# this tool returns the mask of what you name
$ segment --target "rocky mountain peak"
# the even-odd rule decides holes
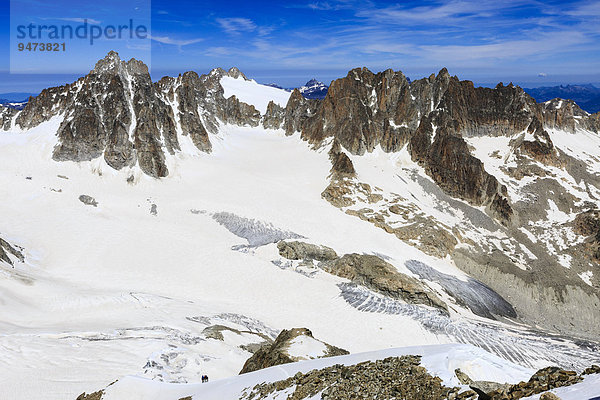
[[[91,73],[97,74],[118,73],[116,74],[122,73],[125,71],[131,75],[149,75],[148,67],[141,61],[133,58],[128,61],[121,60],[119,54],[114,51],[110,51],[105,57],[97,62]]]
[[[438,79],[448,79],[452,76],[449,73],[448,69],[445,67],[443,67],[438,73],[436,77]]]
[[[199,151],[209,152],[211,148],[209,133],[216,133],[220,122],[257,125],[261,114],[253,107],[241,102],[234,97],[225,100],[219,80],[224,76],[245,77],[236,67],[227,72],[221,69],[213,70],[208,76],[189,71],[176,78],[166,77],[153,84],[146,65],[141,61],[134,59],[123,61],[116,52],[112,51],[99,61],[91,72],[74,83],[44,90],[40,95],[32,99],[17,117],[16,124],[27,130],[61,114],[64,118],[57,132],[58,142],[52,155],[55,161],[86,161],[101,157],[112,167],[118,170],[138,166],[145,173],[154,177],[165,177],[169,173],[166,163],[166,155],[181,151],[180,141],[189,139]],[[3,126],[9,127],[15,112],[0,110]]]
[[[116,51],[110,51],[103,59],[98,60],[93,71],[100,72],[117,68],[120,66],[122,62],[119,55]]]
[[[248,79],[237,67],[232,67],[227,71],[227,75],[235,79],[242,78],[245,80],[249,80]]]

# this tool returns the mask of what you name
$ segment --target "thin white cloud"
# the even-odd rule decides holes
[[[238,35],[244,32],[252,32],[256,30],[257,26],[251,19],[245,18],[236,17],[234,18],[217,18],[216,21],[221,27],[223,30],[229,34]]]
[[[102,23],[101,21],[90,18],[54,18],[55,20],[59,20],[64,21],[81,23],[82,24],[86,22],[93,25],[98,25]]]
[[[157,36],[151,35],[150,39],[160,43],[179,46],[184,46],[200,42],[204,40],[203,38],[185,39],[186,40],[176,39],[172,38],[168,36]]]
[[[345,70],[357,66],[366,66],[375,70],[391,68],[407,71],[430,71],[444,66],[459,71],[505,71],[525,73],[535,77],[541,70],[553,76],[577,68],[583,71],[593,70],[599,59],[597,51],[600,32],[589,21],[600,1],[575,3],[567,7],[547,7],[536,0],[508,0],[504,2],[493,0],[443,0],[425,5],[409,6],[401,2],[392,5],[376,5],[366,2],[349,7],[341,21],[335,11],[350,3],[331,0],[309,0],[310,4],[290,5],[286,7],[312,8],[324,16],[318,22],[291,27],[277,26],[277,36],[248,19],[219,19],[219,25],[233,36],[215,44],[204,52],[207,57],[241,59],[250,64],[263,65],[267,62],[274,67],[293,68],[323,66]],[[242,33],[248,38],[242,45],[235,37]],[[576,16],[585,12],[588,17]],[[524,13],[531,14],[526,19]]]
[[[512,40],[500,41],[495,43],[478,45],[428,45],[420,46],[423,52],[421,56],[431,59],[449,62],[459,62],[462,64],[477,60],[485,60],[489,61],[498,60],[512,60],[551,55],[555,54],[560,51],[568,50],[574,46],[585,43],[591,40],[583,34],[575,31],[569,32],[562,32],[540,35],[535,38],[526,38],[519,40]]]
[[[572,16],[581,17],[600,17],[600,1],[586,1],[578,4],[572,9],[565,11],[565,14]]]
[[[367,1],[345,0],[330,0],[328,1],[315,1],[299,7],[322,11],[340,10],[347,9],[354,9],[363,8],[371,4]]]
[[[210,47],[206,50],[204,54],[207,56],[212,57],[229,56],[233,54],[235,54],[236,50],[222,46],[217,46],[219,47]]]
[[[359,17],[367,18],[374,22],[399,25],[429,23],[436,22],[443,25],[459,25],[470,21],[472,22],[485,21],[489,23],[491,18],[497,16],[499,20],[503,20],[503,14],[504,10],[514,8],[526,2],[525,0],[517,0],[500,2],[489,0],[452,0],[439,3],[432,6],[422,6],[412,7],[398,4],[391,6],[380,8],[373,7],[360,10],[355,14]]]

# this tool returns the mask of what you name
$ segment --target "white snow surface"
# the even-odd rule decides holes
[[[448,342],[449,338],[427,331],[420,323],[407,316],[360,312],[341,298],[337,284],[344,280],[321,272],[315,280],[272,263],[278,256],[275,244],[238,251],[231,248],[249,244],[212,219],[211,214],[224,212],[268,223],[277,228],[304,236],[308,241],[333,247],[339,254],[374,251],[387,255],[398,265],[409,259],[431,260],[417,250],[380,230],[364,235],[370,224],[340,212],[320,197],[331,168],[326,151],[316,152],[297,136],[285,137],[283,132],[224,126],[221,140],[215,140],[212,154],[168,156],[169,177],[161,180],[150,178],[138,170],[114,171],[101,159],[88,162],[52,162],[51,157],[59,116],[27,132],[0,133],[0,168],[1,180],[0,237],[25,249],[26,263],[0,266],[0,398],[16,399],[37,398],[41,392],[48,400],[76,398],[83,391],[101,388],[120,377],[132,374],[179,382],[197,382],[204,372],[214,379],[236,375],[250,353],[238,347],[240,341],[225,337],[225,342],[206,338],[201,332],[210,325],[223,324],[238,330],[274,332],[295,327],[308,327],[318,339],[355,352],[410,345]],[[96,198],[98,207],[88,206],[77,200],[82,193]],[[125,181],[131,172],[135,175],[134,185]],[[151,204],[157,204],[157,215],[150,215]]]
[[[570,386],[562,387],[551,390],[550,391],[558,396],[561,400],[590,400],[600,398],[600,374],[586,375],[584,381]],[[523,398],[522,400],[538,400],[542,394],[538,394],[533,396]]]
[[[195,400],[228,400],[239,399],[246,390],[260,383],[280,381],[295,375],[297,372],[306,373],[312,370],[325,368],[336,364],[353,365],[365,361],[371,361],[406,355],[422,355],[421,363],[432,375],[440,377],[445,386],[461,386],[454,373],[455,368],[459,368],[474,380],[490,380],[505,383],[517,383],[528,379],[535,371],[515,365],[470,345],[448,344],[397,348],[349,355],[311,360],[277,366],[258,371],[205,384],[185,385],[160,384],[149,380],[132,377],[125,378],[107,388],[103,400],[118,400],[126,398],[130,400],[169,400],[190,395]]]
[[[286,352],[295,359],[312,359],[321,357],[326,354],[327,348],[324,343],[316,339],[306,335],[299,335],[291,340]]]
[[[268,104],[271,101],[285,108],[291,93],[282,89],[259,84],[253,80],[246,80],[242,77],[234,78],[225,76],[219,81],[224,90],[224,97],[227,98],[234,95],[241,101],[254,106],[262,115],[266,112]]]

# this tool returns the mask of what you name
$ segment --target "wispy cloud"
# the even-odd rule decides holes
[[[51,19],[58,20],[72,22],[80,23],[82,24],[87,22],[89,24],[95,25],[99,25],[103,22],[90,18],[53,18]]]
[[[203,38],[183,39],[175,39],[168,36],[157,36],[153,35],[149,37],[152,40],[160,43],[179,46],[184,46],[196,43],[198,43],[204,40]]]
[[[252,32],[256,30],[257,26],[251,19],[247,18],[236,17],[234,18],[217,18],[216,21],[220,26],[226,33],[234,35],[238,35],[245,32]]]
[[[555,76],[573,71],[598,74],[600,32],[594,22],[600,15],[600,0],[578,0],[554,5],[536,0],[436,0],[424,2],[396,2],[345,0],[299,0],[279,8],[258,9],[256,14],[233,17],[222,17],[207,16],[213,36],[207,36],[206,45],[189,49],[196,55],[210,60],[211,64],[234,64],[251,65],[257,68],[288,69],[305,68],[333,68],[344,70],[359,66],[366,66],[375,70],[391,68],[407,71],[422,71],[425,76],[445,65],[459,75],[463,71],[516,72],[536,78],[539,71]],[[264,21],[269,21],[270,26],[264,26]]]
[[[327,1],[317,1],[311,2],[307,4],[295,5],[287,6],[294,8],[306,8],[314,10],[323,11],[336,11],[348,9],[355,9],[368,6],[372,4],[371,1],[359,0],[329,0]]]
[[[581,2],[575,5],[572,9],[568,9],[564,11],[565,14],[573,16],[582,17],[600,17],[600,1],[584,1],[586,2]]]
[[[526,38],[518,40],[505,40],[490,44],[474,45],[425,45],[419,47],[420,57],[431,60],[440,60],[457,65],[463,65],[478,61],[483,61],[487,62],[525,59],[532,57],[550,56],[559,52],[570,49],[591,40],[583,34],[575,31],[569,32],[563,32],[558,33],[542,34],[535,38]]]
[[[463,23],[471,22],[480,23],[484,21],[489,24],[495,16],[499,22],[505,19],[504,14],[506,10],[516,8],[526,3],[525,1],[505,1],[501,2],[488,0],[475,1],[471,0],[454,0],[440,2],[433,5],[423,5],[415,6],[397,4],[393,6],[364,8],[355,14],[359,17],[366,18],[372,22],[399,25],[428,23],[434,30],[437,25],[448,26],[462,25],[465,29],[469,27]]]

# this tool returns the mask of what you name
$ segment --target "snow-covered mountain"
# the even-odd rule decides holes
[[[256,83],[235,68],[198,75],[194,71],[152,82],[145,65],[135,60],[124,62],[112,51],[87,75],[66,86],[46,89],[22,110],[0,108],[1,197],[0,220],[0,354],[4,368],[0,378],[0,398],[74,399],[81,393],[106,388],[103,399],[239,398],[246,388],[327,366],[409,354],[423,356],[422,363],[448,386],[458,385],[455,369],[468,370],[472,378],[514,384],[549,364],[580,370],[599,360],[600,230],[600,115],[586,113],[570,100],[537,103],[518,87],[475,88],[445,71],[410,83],[401,72],[357,69],[334,81],[324,100],[305,99],[299,90],[290,92]],[[236,376],[253,353],[275,342],[280,330],[307,326],[318,340],[307,339],[300,345],[303,359],[322,353],[326,343],[351,352],[349,356],[304,361]],[[212,383],[196,385],[206,373]],[[585,394],[596,380],[585,379]]]
[[[298,89],[305,98],[310,99],[324,99],[326,95],[328,90],[328,86],[321,82],[313,78],[304,85]]]

